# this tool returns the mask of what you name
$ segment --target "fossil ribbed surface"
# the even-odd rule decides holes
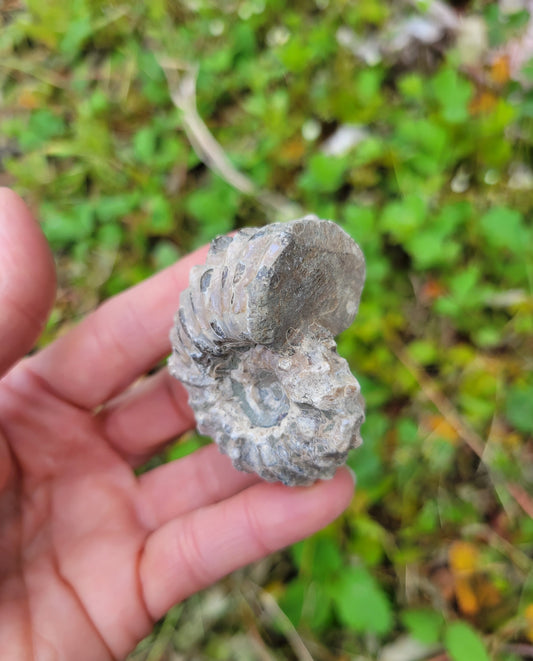
[[[349,326],[355,318],[364,281],[365,266],[362,252],[348,234],[333,222],[309,216],[287,223],[277,223],[258,229],[245,228],[233,237],[221,236],[213,240],[205,265],[191,269],[189,288],[181,294],[179,307],[171,333],[172,353],[169,363],[170,373],[185,384],[200,433],[211,436],[239,470],[255,472],[268,481],[280,481],[288,485],[307,485],[318,479],[328,479],[345,460],[349,450],[361,443],[359,430],[364,418],[364,405],[359,386],[346,361],[337,354],[334,336]]]

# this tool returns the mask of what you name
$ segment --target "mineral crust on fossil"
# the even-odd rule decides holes
[[[287,485],[308,485],[319,479],[329,479],[346,459],[348,451],[361,443],[359,430],[364,418],[364,403],[358,383],[345,360],[337,354],[334,337],[352,323],[357,312],[365,275],[364,257],[360,249],[344,230],[331,221],[308,216],[286,223],[277,223],[258,229],[244,228],[233,237],[219,236],[212,242],[205,265],[191,269],[189,287],[181,294],[179,307],[171,333],[172,354],[169,360],[170,373],[185,384],[200,433],[211,436],[239,470],[255,472],[268,481],[280,481]]]

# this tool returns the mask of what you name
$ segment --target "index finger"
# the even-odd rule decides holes
[[[7,188],[0,188],[0,376],[30,349],[43,327],[55,296],[55,273],[52,256],[39,226],[20,197]]]
[[[169,332],[174,314],[178,308],[180,292],[188,286],[189,271],[192,267],[205,261],[208,247],[204,246],[173,265],[136,286],[108,300],[75,327],[48,347],[28,360],[26,366],[40,377],[55,394],[66,400],[83,408],[92,409],[103,403],[123,389],[170,351]]]

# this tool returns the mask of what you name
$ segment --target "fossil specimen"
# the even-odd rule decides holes
[[[189,288],[182,293],[171,336],[173,350],[169,363],[170,373],[184,383],[201,433],[210,435],[238,469],[257,473],[269,482],[278,480],[288,485],[303,485],[332,477],[337,467],[345,461],[348,451],[361,443],[359,429],[364,417],[364,405],[359,386],[346,361],[337,354],[334,336],[349,326],[356,315],[364,279],[364,260],[361,250],[336,223],[311,216],[285,223],[276,223],[260,229],[243,229],[233,237],[221,236],[213,240],[205,265],[191,269]]]

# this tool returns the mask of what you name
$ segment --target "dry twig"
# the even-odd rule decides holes
[[[281,625],[285,636],[297,658],[300,661],[314,661],[310,653],[295,627],[287,616],[280,607],[277,602],[269,593],[264,590],[260,590],[258,596],[259,600],[267,614],[273,619],[278,621]]]
[[[283,196],[259,189],[250,179],[234,167],[222,147],[212,134],[199,114],[197,109],[196,98],[196,82],[198,70],[198,66],[159,55],[154,48],[154,53],[167,79],[171,99],[176,107],[182,112],[183,128],[196,154],[205,165],[238,191],[256,198],[264,207],[273,220],[285,220],[304,215],[303,209]]]

